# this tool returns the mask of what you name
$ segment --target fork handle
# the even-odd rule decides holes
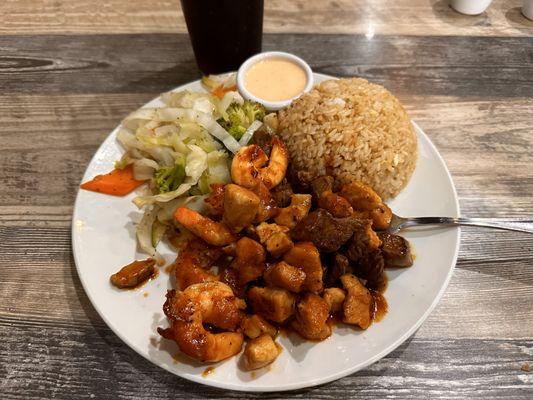
[[[506,230],[518,231],[529,233],[533,233],[533,217],[521,218],[466,218],[462,217],[458,218],[450,217],[417,217],[413,218],[409,218],[404,225],[404,227],[410,226],[430,224],[461,225],[487,227]]]

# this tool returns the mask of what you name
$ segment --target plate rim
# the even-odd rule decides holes
[[[242,384],[238,384],[227,382],[212,381],[204,378],[200,375],[180,374],[167,365],[158,363],[136,349],[127,337],[121,333],[95,305],[91,292],[87,289],[87,285],[80,270],[78,256],[75,250],[77,241],[75,223],[81,189],[79,185],[73,207],[71,226],[71,249],[77,274],[86,295],[89,299],[93,308],[115,335],[133,351],[156,366],[165,370],[174,375],[192,382],[217,388],[245,392],[283,392],[312,387],[332,382],[357,372],[382,359],[401,345],[418,330],[435,308],[442,298],[454,273],[458,257],[461,239],[461,229],[457,227],[449,228],[456,231],[456,242],[451,266],[441,287],[433,301],[422,316],[402,335],[397,338],[394,342],[377,354],[354,367],[316,379],[287,384],[281,387],[259,386],[246,387]],[[428,136],[412,118],[413,127],[422,134],[444,168],[448,182],[451,186],[452,190],[456,216],[460,217],[460,206],[456,188],[451,174],[445,161],[435,145]],[[80,184],[83,182],[85,174],[97,155],[109,139],[121,126],[121,121],[116,127],[112,129],[95,151],[84,171]],[[200,79],[184,83],[169,90],[174,91],[180,90],[185,86],[195,83],[200,82]],[[327,79],[338,79],[338,77],[320,73],[313,72],[316,81],[317,76]],[[160,99],[160,95],[139,106],[142,108],[152,102]]]

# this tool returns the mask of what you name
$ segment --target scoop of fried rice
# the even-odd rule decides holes
[[[415,168],[417,156],[417,141],[414,129],[406,112],[398,99],[383,87],[359,78],[326,80],[293,102],[290,106],[278,112],[279,132],[289,149],[293,165],[296,169],[309,172],[311,177],[327,174],[332,175],[339,184],[358,180],[368,184],[384,199],[396,196],[407,183]]]

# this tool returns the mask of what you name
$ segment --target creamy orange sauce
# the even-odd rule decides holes
[[[290,99],[297,96],[303,92],[307,82],[307,78],[304,69],[294,62],[280,58],[269,58],[253,64],[246,72],[245,77],[245,85],[249,92],[261,99],[269,101],[281,101]]]

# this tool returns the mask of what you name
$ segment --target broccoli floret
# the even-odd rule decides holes
[[[258,120],[262,121],[266,113],[264,107],[258,103],[246,100],[242,105],[235,103],[231,104],[226,111],[228,116],[227,119],[222,118],[218,120],[219,124],[227,130],[234,138],[238,140],[241,138],[253,121]]]
[[[184,179],[185,175],[185,166],[183,162],[179,162],[172,166],[163,166],[156,170],[155,175],[155,189],[158,194],[165,193],[176,190],[182,183]]]

